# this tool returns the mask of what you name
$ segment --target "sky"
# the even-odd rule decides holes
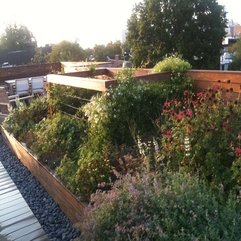
[[[45,44],[55,44],[60,42],[63,40],[67,40],[72,42],[77,41],[82,48],[94,47],[95,44],[106,44],[112,41],[122,40],[124,30],[126,29],[127,21],[130,17],[135,4],[141,2],[141,0],[57,0],[43,0],[39,1],[33,0],[5,0],[1,2],[0,27],[0,35],[4,33],[6,26],[10,24],[24,25],[32,32],[36,39],[38,46],[45,46]],[[226,11],[228,12],[227,17],[241,24],[241,16],[240,12],[241,2],[240,0],[218,0],[218,3],[225,6]]]

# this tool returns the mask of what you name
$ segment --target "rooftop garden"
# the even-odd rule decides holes
[[[203,91],[196,90],[191,79],[185,72],[191,68],[189,63],[176,56],[171,56],[159,63],[153,68],[153,72],[167,71],[171,72],[171,78],[165,81],[151,82],[134,79],[132,69],[126,69],[116,75],[118,85],[110,89],[104,94],[95,91],[57,85],[49,85],[47,97],[35,99],[28,105],[21,105],[12,111],[2,125],[33,152],[43,164],[47,166],[80,200],[89,204],[88,210],[79,225],[82,232],[81,240],[216,240],[241,240],[239,229],[241,222],[239,198],[241,179],[241,106],[239,100],[228,100],[226,97],[233,89],[223,89],[217,86]]]

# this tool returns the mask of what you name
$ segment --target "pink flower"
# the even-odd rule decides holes
[[[203,97],[204,93],[202,92],[198,92],[196,95],[198,98],[199,99]]]
[[[186,112],[186,116],[191,117],[192,117],[193,113],[191,109],[188,109]]]
[[[192,100],[193,107],[194,105],[195,107],[198,103],[198,101],[196,100]]]
[[[176,116],[177,120],[182,120],[184,116],[184,112],[179,112]]]
[[[241,156],[241,148],[240,147],[236,147],[234,151],[236,152],[234,153],[238,156]]]
[[[163,135],[170,136],[172,135],[172,131],[170,130],[165,130],[167,131],[163,131]]]
[[[167,101],[164,103],[164,108],[169,108],[171,106],[171,102]]]
[[[169,113],[170,111],[166,109],[163,109],[163,113]]]
[[[184,96],[187,96],[191,93],[187,90],[184,91]]]

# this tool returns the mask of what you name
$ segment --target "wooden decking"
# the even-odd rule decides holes
[[[38,221],[25,201],[14,183],[0,161],[0,241],[49,241],[46,235]]]

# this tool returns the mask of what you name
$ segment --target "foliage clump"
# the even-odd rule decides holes
[[[183,73],[191,66],[173,57],[168,59],[161,71],[171,71],[171,79],[155,83],[147,83],[133,79],[132,69],[119,74],[118,86],[110,89],[105,95],[94,95],[95,93],[62,86],[53,86],[48,92],[49,99],[43,98],[32,101],[29,105],[21,105],[10,114],[3,124],[7,130],[33,150],[43,162],[53,169],[67,187],[83,200],[90,200],[90,208],[84,220],[81,224],[82,240],[120,240],[236,240],[241,240],[239,228],[241,226],[239,200],[235,198],[235,191],[239,196],[241,184],[241,110],[240,103],[236,101],[227,101],[226,97],[232,94],[232,89],[223,90],[218,87],[194,94],[192,83]]]
[[[222,42],[226,34],[225,30],[227,22],[225,10],[217,1],[209,0],[198,0],[186,1],[174,0],[170,1],[164,0],[146,0],[136,5],[130,18],[127,25],[127,42],[131,49],[132,60],[135,67],[153,67],[156,62],[168,55],[176,52],[180,54],[196,69],[218,69],[220,64],[219,62],[220,52],[222,48]]]
[[[179,170],[192,173],[199,173],[199,175],[210,183],[212,187],[216,188],[221,185],[226,191],[237,187],[241,182],[239,171],[240,166],[241,122],[241,110],[240,103],[233,101],[229,101],[225,100],[226,90],[225,92],[217,87],[203,92],[193,93],[186,91],[184,101],[174,99],[165,103],[160,120],[163,123],[160,125],[161,135],[160,139],[161,143],[162,160],[169,169],[174,170]]]
[[[214,194],[203,181],[199,181],[197,177],[192,177],[188,174],[183,175],[176,173],[168,173],[165,175],[159,175],[153,173],[135,176],[126,176],[117,181],[113,186],[111,191],[106,192],[99,191],[91,197],[91,203],[93,203],[80,226],[82,233],[81,240],[88,241],[94,240],[99,241],[117,240],[115,241],[134,240],[138,241],[151,240],[170,241],[177,240],[181,241],[192,240],[240,240],[241,237],[239,229],[241,224],[240,209],[233,196],[223,200],[221,190],[218,196]]]
[[[231,53],[230,53],[233,57],[231,65],[231,70],[236,70],[240,71],[241,69],[241,39],[238,39],[236,43],[231,47]]]
[[[33,99],[29,105],[23,103],[19,103],[19,105],[14,109],[11,112],[4,121],[3,126],[21,142],[25,142],[32,141],[27,139],[32,136],[32,132],[36,124],[38,123],[43,119],[47,117],[48,113],[48,106],[46,97],[43,97],[39,98]]]
[[[74,154],[84,140],[86,133],[86,124],[84,119],[79,119],[60,113],[56,113],[50,118],[44,119],[37,124],[34,129],[34,137],[35,141],[29,145],[30,147],[35,154],[37,155],[38,159],[48,165],[53,170],[60,165],[61,159],[65,156],[74,157],[73,153]]]
[[[152,71],[153,73],[166,72],[170,72],[174,74],[180,73],[184,73],[192,68],[189,62],[181,58],[181,57],[177,55],[173,55],[163,59],[163,60],[159,62],[153,67]]]

